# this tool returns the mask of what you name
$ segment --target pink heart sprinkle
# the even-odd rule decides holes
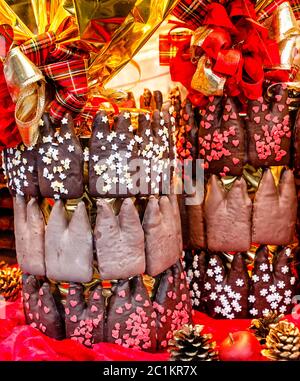
[[[240,159],[234,157],[233,159],[232,157],[232,163],[233,161],[234,165],[237,165],[240,161]]]
[[[29,300],[30,296],[28,293],[24,293],[24,296],[26,300]]]
[[[125,306],[126,310],[130,310],[132,308],[132,304],[130,303],[125,303]]]
[[[42,287],[39,291],[39,295],[41,296],[45,295],[44,294]]]
[[[116,309],[116,313],[121,314],[123,313],[123,311],[122,307],[119,307]]]
[[[263,103],[263,97],[260,97],[256,100],[258,100],[258,102]]]
[[[118,339],[119,337],[119,331],[117,330],[112,330],[112,336],[114,339]]]
[[[96,328],[98,326],[101,320],[99,319],[93,319],[93,324]]]
[[[75,315],[71,316],[70,321],[74,322],[75,324],[77,321],[77,317],[78,316]]]
[[[260,123],[261,118],[258,116],[257,116],[252,119],[258,124]]]
[[[156,323],[154,319],[150,324],[150,326],[155,327],[156,327]]]
[[[278,110],[281,112],[284,110],[285,106],[281,104],[280,104],[278,105],[277,106]]]
[[[267,110],[268,108],[269,107],[265,104],[262,105],[262,110],[263,112]]]
[[[211,162],[212,160],[212,156],[208,155],[206,157],[207,161]]]
[[[33,320],[33,315],[34,314],[30,313],[28,315],[31,320]]]
[[[70,303],[71,306],[74,307],[78,304],[78,301],[74,300],[71,300]]]
[[[122,297],[126,297],[124,296],[126,295],[125,290],[121,290],[120,292],[119,290],[118,296],[124,298]]]
[[[36,313],[35,315],[37,320],[39,320],[40,316],[39,317],[39,313]]]
[[[279,95],[279,94],[275,96],[276,101],[279,102],[281,101],[282,97],[282,95]]]
[[[87,339],[91,339],[92,338],[92,334],[88,332],[85,334],[85,338]]]
[[[212,105],[208,107],[209,111],[214,112],[216,107],[214,106],[216,105]]]
[[[75,295],[76,294],[76,290],[75,289],[71,289],[70,291],[70,295]]]
[[[220,172],[220,175],[221,177],[225,177],[226,175],[224,172]]]
[[[143,303],[144,307],[148,307],[150,304],[150,303],[147,299],[144,304]]]
[[[87,346],[91,346],[91,342],[88,338],[87,340],[85,340],[84,344]]]
[[[26,302],[25,305],[26,309],[29,309],[30,307],[28,302]]]
[[[286,137],[289,138],[291,137],[291,131],[290,131],[286,133]]]
[[[172,291],[168,291],[167,296],[170,298],[172,298],[173,292]]]
[[[284,132],[287,132],[291,129],[287,126],[284,126],[283,129]]]
[[[35,322],[32,322],[30,325],[31,327],[36,328],[37,326]]]
[[[224,166],[223,171],[224,173],[225,171],[225,173],[230,171],[230,169],[226,166]]]
[[[93,296],[93,299],[96,300],[100,300],[100,296],[96,291]]]
[[[206,152],[205,149],[202,148],[199,152],[202,156],[204,156]]]
[[[237,115],[234,111],[230,116],[230,118],[236,120],[237,119]]]
[[[115,344],[122,345],[122,340],[121,339],[117,339],[116,341],[115,339]]]
[[[70,312],[69,308],[65,308],[65,314],[68,315],[70,314]]]
[[[239,144],[239,140],[232,140],[232,143],[236,148]]]
[[[209,129],[211,127],[211,123],[207,122],[205,122],[204,127],[205,125],[205,129]]]
[[[45,333],[46,329],[46,326],[42,325],[40,328],[43,333]]]
[[[91,310],[91,312],[97,312],[98,310],[98,308],[94,305],[92,305]]]
[[[165,315],[161,317],[161,322],[165,323],[166,321],[166,316]]]
[[[135,298],[136,301],[142,301],[143,299],[141,295],[139,294],[137,294]]]
[[[267,114],[265,117],[265,120],[270,121],[271,121],[272,117],[271,114]]]
[[[41,300],[38,300],[38,303],[37,303],[40,308],[42,305],[42,304]]]
[[[43,308],[45,313],[48,314],[50,310],[51,309],[46,306],[43,307],[45,308]]]
[[[267,143],[269,143],[273,140],[272,139],[270,136],[266,138]]]
[[[232,106],[230,104],[226,104],[225,107],[225,108],[228,113],[232,110]]]
[[[214,100],[214,96],[210,96],[209,98],[209,102],[212,103]]]
[[[256,141],[260,140],[260,135],[254,134],[254,140]]]
[[[181,297],[181,300],[184,301],[187,299],[187,295],[185,294],[184,293]]]
[[[211,121],[214,120],[214,116],[211,114],[210,113],[207,117],[207,121]]]
[[[228,121],[229,117],[228,113],[227,115],[226,113],[224,116],[223,114],[223,119],[224,121]]]
[[[167,278],[169,283],[172,284],[174,280],[173,276],[170,276]]]
[[[252,108],[255,113],[258,113],[259,111],[259,106],[253,106],[253,108]]]

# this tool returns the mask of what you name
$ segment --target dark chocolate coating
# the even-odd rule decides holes
[[[74,212],[70,221],[69,220],[64,207],[63,203],[60,199],[55,204],[51,212],[46,230],[45,239],[45,254],[47,277],[56,281],[79,282],[87,282],[91,281],[93,272],[92,266],[93,258],[93,238],[88,216],[86,210],[83,200],[78,204]]]
[[[46,335],[57,340],[65,339],[65,330],[63,318],[59,311],[52,294],[51,293],[49,283],[44,283],[40,288],[36,278],[32,274],[23,280],[23,296],[24,310],[27,324],[31,325],[33,328],[37,328]]]
[[[261,317],[271,311],[277,311],[280,313],[287,314],[291,312],[293,306],[292,299],[295,294],[295,278],[292,274],[290,267],[289,258],[291,254],[291,248],[284,248],[280,250],[274,255],[273,270],[272,269],[268,258],[269,254],[267,246],[262,246],[256,251],[254,267],[251,280],[251,290],[249,298],[250,305],[249,310],[250,316],[256,318]]]
[[[264,166],[280,166],[289,164],[290,156],[291,132],[289,118],[289,113],[287,101],[288,97],[288,91],[286,85],[279,84],[272,87],[273,94],[271,102],[267,103],[262,97],[257,100],[249,100],[248,105],[248,117],[246,121],[247,129],[248,151],[248,162],[256,168]]]
[[[143,196],[144,195],[159,194],[162,189],[162,182],[164,178],[164,172],[168,175],[169,163],[169,139],[168,118],[164,112],[161,117],[161,115],[158,111],[154,111],[152,121],[143,114],[139,114],[138,120],[139,124],[137,132],[138,142],[139,159],[142,161],[139,171],[140,182],[139,183],[139,195]]]
[[[230,271],[227,274],[222,261],[219,255],[215,254],[210,257],[207,267],[205,277],[201,298],[201,303],[209,315],[214,318],[227,318],[231,319],[236,318],[246,318],[248,314],[249,278],[246,265],[240,252],[235,254],[232,262]]]
[[[297,113],[297,114],[294,127],[294,155],[293,162],[294,172],[295,176],[299,177],[300,175],[300,108]]]
[[[25,199],[21,196],[17,195],[14,199],[14,220],[15,234],[17,258],[19,266],[24,273],[28,273],[34,275],[43,276],[46,274],[45,265],[45,225],[43,215],[39,207],[37,200],[33,198],[26,204]]]
[[[33,147],[28,148],[21,143],[17,148],[8,148],[3,151],[4,155],[4,162],[3,164],[8,182],[8,186],[11,193],[14,197],[17,193],[22,196],[28,196],[35,197],[39,196],[39,191],[37,167],[37,149]]]
[[[104,330],[105,308],[105,302],[102,293],[102,286],[98,285],[90,294],[87,303],[85,301],[82,285],[73,283],[70,283],[66,300],[65,311],[66,337],[76,341],[90,348],[94,344],[104,341]]]
[[[148,202],[145,212],[143,222],[143,227],[145,235],[146,267],[146,273],[152,276],[155,276],[161,273],[176,263],[181,254],[176,226],[175,217],[173,210],[172,204],[167,196],[162,196],[159,200],[155,197],[151,197]]]
[[[207,193],[205,203],[205,215],[207,234],[207,244],[209,249],[213,251],[246,251],[250,249],[251,243],[251,221],[252,203],[248,195],[246,182],[243,178],[236,180],[227,193],[214,174],[209,180],[207,188]]]
[[[43,119],[44,124],[41,128],[41,138],[37,145],[38,153],[38,175],[40,191],[42,196],[57,199],[73,199],[80,198],[83,193],[83,153],[79,141],[74,133],[73,122],[71,116],[67,114],[62,120],[59,126],[54,126],[51,122],[48,114],[44,114]],[[55,127],[60,127],[59,132],[55,132]]]
[[[158,349],[166,349],[169,339],[172,339],[174,332],[179,329],[185,324],[191,323],[191,302],[185,274],[179,260],[177,263],[163,273],[154,299],[153,305],[157,315],[157,331]]]
[[[280,245],[286,245],[292,242],[294,237],[297,212],[297,198],[293,172],[290,170],[284,170],[277,188],[271,170],[267,169],[262,178],[255,196],[253,206],[252,241],[259,244]]]
[[[188,279],[193,309],[205,312],[204,303],[201,303],[201,296],[203,292],[204,288],[204,283],[206,271],[206,252],[204,251],[198,252],[198,251],[193,254],[193,260],[192,264],[187,271],[187,275]]]
[[[94,238],[96,251],[98,259],[98,266],[101,279],[123,279],[142,274],[145,270],[145,260],[144,233],[140,221],[138,213],[131,199],[128,198],[123,201],[119,215],[115,215],[110,205],[104,200],[98,200],[97,207],[97,217],[94,232]]]
[[[92,135],[90,140],[89,175],[89,188],[90,194],[94,197],[129,197],[136,194],[137,190],[132,181],[132,175],[138,170],[133,166],[134,160],[138,158],[138,143],[134,135],[131,123],[131,117],[130,113],[124,112],[115,117],[112,129],[110,126],[106,112],[100,111],[95,118]]]
[[[113,294],[110,298],[108,308],[106,330],[106,341],[121,345],[126,348],[131,348],[140,349],[146,351],[155,351],[156,347],[156,314],[154,310],[141,276],[138,276],[131,279],[119,281],[113,289]]]
[[[204,159],[204,169],[209,173],[217,174],[221,176],[238,176],[242,174],[245,157],[245,149],[244,124],[238,113],[238,109],[233,99],[229,97],[215,97],[211,96],[209,100],[205,113],[200,123],[199,132],[199,151],[200,159]]]

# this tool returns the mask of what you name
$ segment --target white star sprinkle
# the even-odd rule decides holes
[[[73,145],[69,145],[68,147],[68,151],[71,152],[75,151],[75,147]]]
[[[124,115],[124,119],[129,119],[131,115],[130,114],[129,112],[125,112]]]
[[[101,120],[103,123],[107,123],[108,121],[108,117],[105,115],[104,117],[103,115]]]
[[[66,124],[68,124],[68,119],[64,117],[61,122],[61,123],[65,125]]]
[[[68,131],[64,136],[66,140],[67,140],[71,139],[71,135]]]
[[[99,156],[97,155],[93,155],[92,158],[93,161],[95,162],[99,161]]]

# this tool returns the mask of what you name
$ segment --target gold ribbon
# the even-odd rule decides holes
[[[16,47],[10,50],[3,64],[4,75],[7,83],[8,88],[13,100],[16,104],[15,113],[15,120],[24,144],[27,146],[31,146],[35,144],[39,135],[39,123],[45,108],[45,79],[41,71],[22,53],[18,47]]]

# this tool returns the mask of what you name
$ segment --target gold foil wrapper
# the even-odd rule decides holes
[[[207,56],[203,55],[198,62],[197,68],[192,79],[191,86],[193,89],[198,91],[202,93],[207,96],[212,96],[210,95],[218,96],[222,96],[226,80],[226,77],[222,77],[215,74],[212,70],[211,66],[211,62]]]

